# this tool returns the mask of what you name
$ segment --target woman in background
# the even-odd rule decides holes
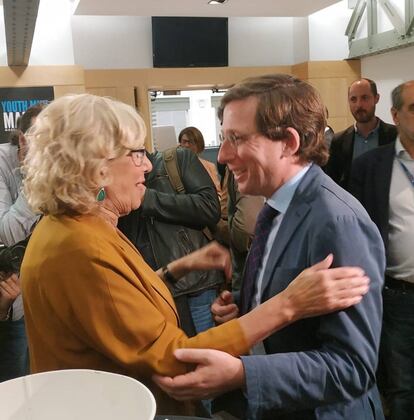
[[[169,264],[155,273],[144,261],[134,246],[117,228],[118,218],[139,207],[145,193],[144,174],[152,169],[144,148],[145,128],[142,118],[128,105],[106,98],[83,94],[59,98],[42,111],[29,135],[29,149],[25,164],[25,191],[30,205],[43,216],[34,231],[28,245],[21,269],[22,288],[32,372],[66,369],[86,368],[125,374],[146,383],[156,396],[159,413],[192,415],[192,406],[172,400],[151,382],[151,376],[156,373],[173,377],[192,368],[175,359],[174,350],[178,348],[211,348],[225,351],[233,355],[240,355],[273,332],[298,319],[343,308],[359,302],[368,289],[368,280],[358,268],[337,268],[328,270],[332,256],[304,272],[282,292],[245,315],[190,338],[181,330],[173,299],[162,278],[177,279],[192,270],[223,269],[228,277],[231,271],[229,255],[224,248],[214,243]]]
[[[204,159],[199,156],[205,149],[205,144],[203,136],[201,132],[195,127],[190,126],[183,129],[180,133],[178,137],[179,145],[182,147],[188,148],[198,155],[201,162],[209,174],[216,188],[220,200],[221,198],[221,191],[220,182],[217,171],[216,165],[208,160]]]

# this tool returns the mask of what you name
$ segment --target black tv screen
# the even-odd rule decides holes
[[[228,66],[228,18],[196,17],[152,17],[152,29],[153,63],[153,67],[219,67]]]

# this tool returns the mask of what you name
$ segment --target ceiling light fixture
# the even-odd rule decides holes
[[[227,2],[227,0],[209,0],[208,3],[210,5],[218,5],[223,4]]]

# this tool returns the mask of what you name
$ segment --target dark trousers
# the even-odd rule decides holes
[[[386,286],[383,291],[384,305],[383,325],[380,352],[379,381],[380,389],[386,400],[390,413],[390,420],[410,420],[414,418],[414,288],[405,290],[394,288],[390,288]]]
[[[16,378],[28,374],[28,359],[27,342],[25,330],[24,319],[16,321],[4,321],[0,322],[0,382]]]

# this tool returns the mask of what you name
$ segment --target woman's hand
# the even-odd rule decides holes
[[[207,245],[179,259],[168,264],[168,268],[171,274],[177,279],[192,271],[201,270],[211,270],[215,269],[224,271],[226,278],[230,279],[232,274],[231,259],[228,249],[219,244],[215,240]]]
[[[20,285],[20,280],[16,274],[10,274],[7,278],[0,280],[0,320],[6,319],[10,306],[12,305],[15,299],[19,296],[21,292]],[[4,275],[0,277],[4,277]]]
[[[341,267],[329,269],[333,259],[332,253],[322,261],[303,271],[282,293],[293,310],[293,317],[295,320],[319,315],[347,308],[360,302],[369,289],[369,279],[361,268],[355,267]]]

